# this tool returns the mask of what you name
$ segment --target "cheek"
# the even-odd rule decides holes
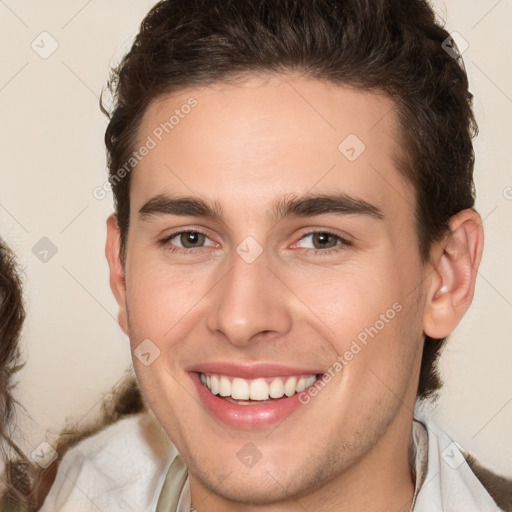
[[[414,363],[418,348],[422,343],[421,316],[417,293],[410,293],[414,288],[408,276],[417,275],[404,265],[398,265],[396,261],[382,259],[380,263],[356,267],[346,267],[340,271],[324,270],[294,279],[296,294],[313,314],[308,315],[314,330],[321,333],[336,354],[342,357],[344,385],[351,389],[371,386],[369,370],[391,382],[401,380],[400,387],[405,383]]]
[[[404,291],[400,289],[398,276],[394,276],[378,268],[342,268],[338,270],[326,269],[290,276],[289,280],[293,285],[296,295],[313,314],[313,319],[329,339],[336,340],[341,349],[352,339],[362,332],[378,323],[379,331],[383,330],[382,321],[387,325],[398,316],[396,309],[400,309],[399,304]],[[384,315],[383,321],[380,315]]]
[[[207,292],[207,280],[197,273],[193,273],[185,269],[181,271],[173,269],[163,263],[137,265],[137,261],[134,259],[132,267],[127,275],[127,297],[130,331],[135,337],[153,337],[159,340],[169,338],[170,333],[179,329],[180,325],[187,322],[189,316],[193,316],[196,309],[200,307],[201,299]]]
[[[398,405],[416,385],[421,358],[421,351],[423,340],[421,325],[421,315],[415,299],[403,297],[401,301],[394,302],[389,309],[382,308],[378,310],[379,315],[370,317],[367,325],[350,338],[349,346],[343,355],[348,362],[343,370],[344,378],[344,393],[358,397],[358,403],[367,411],[379,408],[381,403]],[[348,343],[344,343],[344,349]]]

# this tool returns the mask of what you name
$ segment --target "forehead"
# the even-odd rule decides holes
[[[412,209],[413,195],[410,186],[397,170],[395,156],[400,152],[397,117],[392,100],[380,93],[361,91],[309,78],[279,75],[262,77],[252,77],[238,83],[220,83],[205,87],[184,89],[177,93],[161,97],[150,104],[140,125],[136,147],[150,144],[152,148],[135,168],[132,178],[132,198],[134,209],[155,194],[176,193],[198,194],[210,200],[234,204],[244,196],[248,204],[290,194],[300,195],[313,190],[318,193],[330,193],[333,189],[356,196],[363,195],[380,207],[399,200],[404,208]]]

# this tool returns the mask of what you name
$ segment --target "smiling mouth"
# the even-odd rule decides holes
[[[266,378],[246,379],[217,374],[207,373],[199,373],[201,384],[213,394],[230,402],[239,405],[253,405],[291,397],[303,391],[313,385],[320,376],[316,374]]]

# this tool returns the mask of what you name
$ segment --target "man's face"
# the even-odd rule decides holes
[[[132,172],[131,207],[125,269],[127,321],[122,321],[135,351],[135,370],[150,406],[188,465],[193,489],[208,488],[229,499],[264,503],[302,495],[370,463],[392,464],[406,455],[423,343],[422,325],[426,271],[420,260],[415,226],[413,190],[397,170],[393,157],[399,153],[396,115],[391,101],[379,95],[326,84],[312,79],[275,77],[265,80],[253,78],[237,86],[221,84],[207,88],[185,90],[152,103],[142,121],[135,150],[152,138],[156,144]],[[168,134],[160,128],[178,110],[181,115]],[[198,103],[192,108],[182,108],[192,96]]]

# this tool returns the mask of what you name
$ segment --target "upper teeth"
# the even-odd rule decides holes
[[[300,392],[313,384],[316,380],[316,375],[302,376],[279,377],[273,378],[259,378],[252,380],[248,380],[240,378],[235,378],[222,375],[205,374],[201,373],[200,380],[213,394],[240,400],[258,400],[262,401],[271,398],[280,398],[285,395],[290,397],[296,393]]]

